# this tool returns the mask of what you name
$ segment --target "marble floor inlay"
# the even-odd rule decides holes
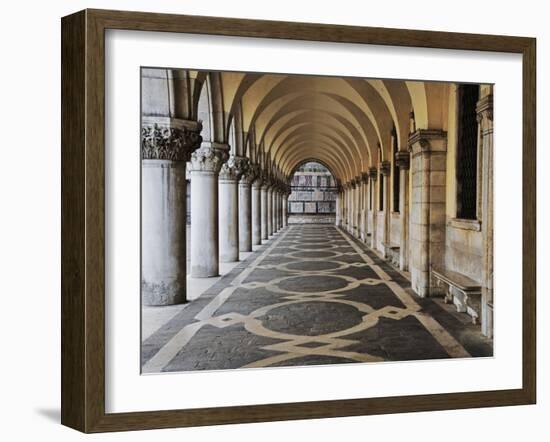
[[[142,372],[147,373],[256,367],[264,367],[476,357],[492,355],[492,344],[481,336],[478,328],[436,300],[420,298],[413,293],[406,278],[365,246],[332,225],[303,224],[289,226],[225,275],[204,293],[176,313],[167,316],[167,321],[152,334],[145,334],[142,343]]]

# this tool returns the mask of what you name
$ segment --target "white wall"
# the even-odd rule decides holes
[[[86,7],[347,24],[538,36],[539,188],[550,189],[550,174],[542,175],[542,165],[549,166],[549,153],[541,148],[550,145],[550,133],[542,131],[550,117],[550,84],[542,80],[550,77],[550,31],[543,2],[531,0],[521,1],[521,7],[510,7],[504,3],[463,0],[450,14],[440,1],[358,2],[347,0],[320,2],[281,0],[274,2],[207,0],[188,2],[163,0],[149,1],[84,0],[37,2],[21,0],[4,3],[2,13],[2,65],[0,86],[2,130],[0,172],[0,256],[2,307],[0,320],[2,364],[0,385],[3,422],[0,431],[2,440],[51,440],[62,441],[85,440],[83,436],[59,425],[60,367],[60,298],[60,43],[60,17]],[[465,437],[474,440],[523,440],[529,433],[531,440],[544,440],[548,435],[547,417],[550,413],[549,371],[550,347],[548,340],[549,322],[540,320],[539,325],[539,405],[535,406],[304,421],[104,435],[95,436],[91,440],[139,441],[144,440],[179,440],[204,441],[222,438],[226,441],[247,440],[275,441],[305,438],[318,441],[360,437],[381,440],[463,441]],[[549,311],[550,303],[545,295],[550,289],[548,276],[543,275],[543,259],[548,257],[550,246],[548,229],[539,231],[539,312]],[[543,194],[539,192],[539,226],[548,225],[550,212],[548,197],[543,207]]]

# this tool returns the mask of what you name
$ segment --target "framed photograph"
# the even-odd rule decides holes
[[[62,423],[84,433],[529,404],[536,401],[535,38],[96,10],[87,10],[62,18]]]

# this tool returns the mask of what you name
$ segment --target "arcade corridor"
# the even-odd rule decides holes
[[[438,298],[420,298],[412,292],[407,273],[398,271],[370,249],[334,225],[292,225],[284,228],[250,254],[193,302],[172,307],[171,315],[144,336],[142,348],[142,373],[260,367],[453,358],[492,355],[492,342],[479,334],[479,326],[472,325],[469,318]],[[146,317],[152,309],[144,311],[144,323],[148,322]]]

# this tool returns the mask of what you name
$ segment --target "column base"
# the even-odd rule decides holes
[[[142,305],[153,306],[162,306],[180,304],[187,302],[186,295],[186,285],[176,281],[169,283],[154,283],[143,281],[141,285],[141,293]]]

